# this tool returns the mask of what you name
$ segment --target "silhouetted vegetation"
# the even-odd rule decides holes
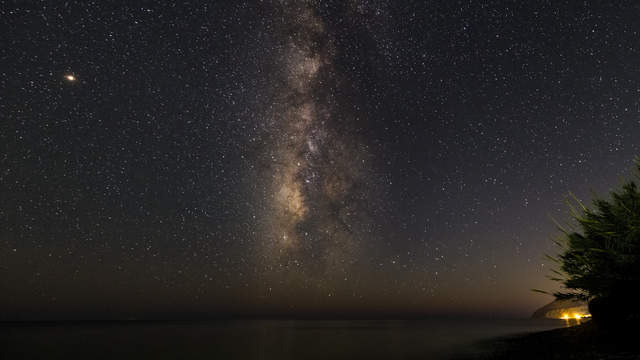
[[[615,323],[626,320],[640,319],[640,303],[638,296],[640,285],[640,195],[636,181],[631,180],[624,183],[620,190],[611,191],[609,200],[595,199],[592,207],[585,206],[574,196],[570,202],[572,215],[579,225],[574,232],[561,227],[563,234],[557,242],[561,247],[560,255],[555,259],[559,265],[559,270],[552,270],[558,276],[551,279],[562,282],[566,290],[553,294],[558,298],[575,297],[589,300],[589,309],[597,323]],[[640,158],[636,162],[635,180],[640,175]]]

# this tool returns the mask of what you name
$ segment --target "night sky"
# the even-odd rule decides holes
[[[233,1],[169,4],[162,2],[4,2],[0,7],[0,309],[1,319],[104,318],[251,315],[465,314],[526,316],[552,298],[531,292],[531,288],[555,289],[546,276],[552,266],[542,255],[556,252],[551,239],[558,234],[552,219],[567,220],[564,198],[570,191],[588,202],[594,193],[604,195],[630,173],[633,157],[640,154],[640,5],[635,2],[519,1],[282,1],[248,2]]]

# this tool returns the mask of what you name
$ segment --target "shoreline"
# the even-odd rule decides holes
[[[640,359],[640,346],[633,332],[623,329],[602,330],[590,321],[581,325],[538,332],[492,339],[476,344],[477,352],[469,356],[462,356],[455,359],[464,360],[482,359],[491,360],[514,359],[616,359],[624,360],[629,359]]]

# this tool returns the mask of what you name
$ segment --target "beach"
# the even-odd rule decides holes
[[[640,348],[637,342],[637,333],[629,329],[619,328],[607,330],[600,329],[593,322],[587,322],[578,326],[556,329],[518,336],[514,336],[491,340],[478,345],[485,350],[468,357],[463,357],[459,359],[484,359],[488,360],[517,359],[618,359],[640,359]]]

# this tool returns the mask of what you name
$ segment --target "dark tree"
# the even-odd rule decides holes
[[[640,300],[637,296],[640,292],[640,193],[634,180],[623,183],[621,190],[612,191],[609,200],[595,199],[592,208],[587,208],[574,198],[576,205],[571,206],[572,214],[578,225],[577,231],[568,231],[562,228],[563,236],[558,242],[562,249],[557,261],[560,265],[560,271],[553,270],[562,277],[553,279],[563,283],[566,290],[555,294],[557,298],[570,297],[589,299],[589,308],[595,321],[599,323],[614,323],[640,318]],[[640,158],[636,162],[636,179],[640,174]]]

